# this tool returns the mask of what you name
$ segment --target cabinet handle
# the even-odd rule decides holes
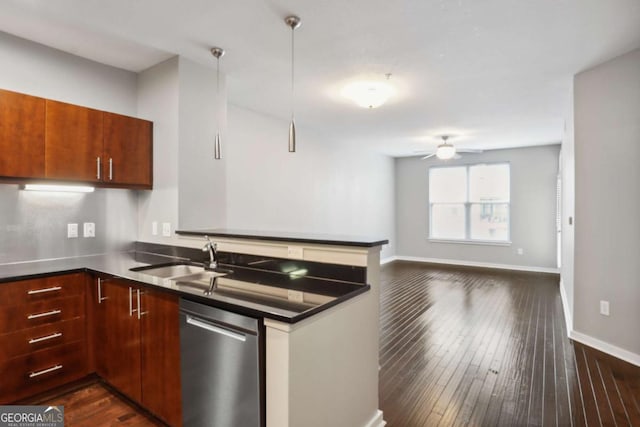
[[[141,289],[137,289],[137,316],[139,320],[143,315],[147,314],[146,310],[145,312],[143,312],[141,310],[141,295],[145,293],[140,291],[140,290]]]
[[[29,374],[29,378],[32,378],[58,370],[63,368],[63,365],[54,365],[56,366],[39,371],[33,372]]]
[[[35,314],[31,314],[27,316],[27,319],[30,320],[38,318],[50,316],[59,314],[63,311],[56,309],[51,311]]]
[[[133,288],[131,287],[129,287],[129,316],[132,317],[134,312],[137,310],[133,308],[133,301],[132,303],[133,295]]]
[[[45,336],[37,338],[30,339],[28,342],[29,344],[33,344],[52,339],[60,337],[64,334],[57,332],[50,335]]]
[[[98,278],[97,281],[97,287],[98,299],[98,303],[101,304],[102,302],[103,301],[108,299],[108,297],[102,297],[101,284],[101,278]]]
[[[113,180],[113,159],[111,158],[109,158],[109,180]]]
[[[99,157],[97,157],[97,175],[96,175],[98,180],[102,179],[101,178],[101,158]]]
[[[40,289],[34,290],[30,290],[27,292],[29,296],[30,295],[38,294],[42,293],[58,291],[62,289],[63,288],[59,286],[55,286],[53,287]]]

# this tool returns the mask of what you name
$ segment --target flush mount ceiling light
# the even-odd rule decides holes
[[[88,186],[80,186],[62,185],[40,184],[25,184],[23,189],[29,191],[55,192],[74,192],[89,193],[94,191],[94,187]]]
[[[221,159],[221,148],[220,125],[220,106],[219,98],[220,94],[219,85],[219,81],[220,59],[225,53],[224,49],[217,47],[213,47],[210,51],[216,59],[216,131],[214,145],[214,158],[217,160]]]
[[[293,15],[286,17],[284,20],[287,26],[291,28],[291,120],[289,130],[289,135],[288,148],[289,152],[296,152],[296,136],[294,118],[294,35],[295,29],[301,25],[300,17]]]
[[[341,92],[342,96],[351,100],[361,107],[372,109],[380,106],[387,102],[395,93],[395,89],[386,81],[355,81],[344,86]],[[387,74],[387,81],[389,78],[391,74]]]

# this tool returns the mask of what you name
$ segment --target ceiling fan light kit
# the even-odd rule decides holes
[[[422,160],[428,159],[434,156],[441,160],[458,159],[462,157],[457,153],[481,153],[484,151],[480,149],[458,149],[452,144],[448,142],[449,137],[448,135],[444,135],[440,137],[442,139],[442,143],[439,144],[435,152],[432,153],[423,157],[422,156]]]
[[[456,154],[456,150],[454,146],[450,144],[446,143],[439,145],[436,152],[436,157],[437,157],[442,160],[447,160],[453,158]]]

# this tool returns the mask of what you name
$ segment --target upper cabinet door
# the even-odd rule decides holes
[[[44,177],[45,172],[44,129],[45,99],[7,91],[0,90],[0,176],[7,177],[32,177],[39,178]]]
[[[104,112],[104,137],[105,171],[104,182],[119,185],[131,185],[143,188],[151,188],[153,175],[152,164],[152,122],[116,114]]]
[[[103,146],[103,115],[101,111],[55,101],[47,100],[46,105],[45,158],[45,173],[47,178],[54,179],[78,181],[101,181],[104,169]]]

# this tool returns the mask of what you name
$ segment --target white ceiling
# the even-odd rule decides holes
[[[640,46],[640,0],[402,0],[295,1],[291,0],[108,0],[0,0],[0,30],[126,70],[139,71],[178,54],[213,68],[215,63],[208,48],[219,45],[228,51],[220,63],[228,78],[228,96],[231,103],[283,118],[289,116],[289,53],[290,31],[282,19],[292,12],[302,17],[302,25],[296,32],[296,120],[299,131],[307,127],[325,136],[370,147],[397,157],[436,147],[438,134],[449,133],[460,136],[452,141],[459,147],[487,149],[559,143],[565,114],[570,102],[573,74]],[[361,77],[382,79],[389,71],[399,94],[379,109],[365,111],[339,96],[342,84]]]

